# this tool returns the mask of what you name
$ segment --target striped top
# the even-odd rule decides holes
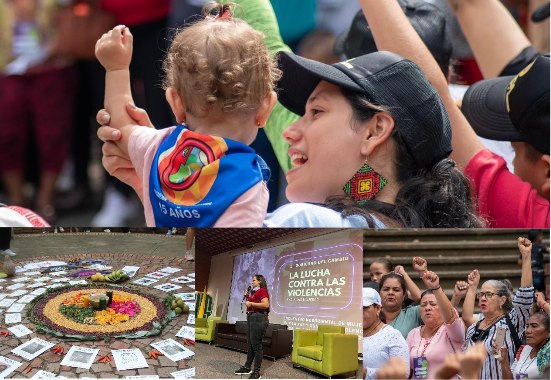
[[[487,329],[488,333],[484,341],[488,354],[480,373],[480,379],[503,379],[501,366],[498,360],[494,358],[492,351],[492,340],[495,336],[497,326],[503,326],[506,330],[504,345],[508,348],[509,362],[512,363],[515,361],[515,354],[514,343],[511,333],[507,324],[506,318],[503,317]],[[527,321],[530,315],[530,310],[532,306],[532,302],[534,295],[534,286],[522,287],[517,290],[513,299],[513,308],[509,314],[512,324],[516,330],[514,333],[520,338],[526,327]],[[475,331],[476,324],[472,324],[467,331],[466,338],[467,348],[475,344],[471,339]]]

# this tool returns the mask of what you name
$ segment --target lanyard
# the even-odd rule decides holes
[[[520,367],[520,373],[527,373],[529,367],[531,366],[535,359],[537,359],[537,355],[533,358],[532,359],[524,369],[527,372],[523,372],[523,367],[526,362],[530,357],[530,354],[527,355],[527,356]]]
[[[429,338],[427,343],[425,343],[424,348],[420,356],[419,354],[419,350],[421,342],[423,339],[422,337],[423,331],[421,331],[420,336],[421,339],[420,339],[417,350],[417,357],[421,356],[422,357],[430,344],[431,343],[433,338],[439,333],[442,326],[442,324],[437,331]],[[425,327],[424,325],[423,327]]]

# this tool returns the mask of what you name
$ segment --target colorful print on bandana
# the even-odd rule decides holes
[[[219,158],[223,157],[228,148],[223,138],[211,136],[201,135],[201,140],[195,137],[193,132],[188,130],[182,130],[175,143],[159,155],[158,170],[163,195],[172,203],[187,206],[194,205],[200,202],[207,196],[217,177],[220,163]]]
[[[387,183],[386,179],[376,172],[366,163],[356,173],[347,183],[343,188],[344,192],[348,195],[352,197],[353,200],[360,204],[364,203],[375,196]]]

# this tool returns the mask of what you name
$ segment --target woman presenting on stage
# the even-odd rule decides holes
[[[262,345],[262,339],[268,325],[269,301],[269,296],[266,281],[264,276],[256,274],[253,278],[251,287],[244,294],[246,300],[245,304],[247,308],[247,342],[248,348],[246,364],[234,373],[240,375],[250,374],[249,379],[257,379],[261,378],[260,371],[263,356]],[[254,370],[251,372],[251,367],[254,358]]]

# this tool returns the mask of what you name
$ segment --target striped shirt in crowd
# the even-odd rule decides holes
[[[513,299],[513,308],[508,315],[516,331],[510,332],[505,316],[490,327],[484,341],[488,354],[480,373],[480,379],[503,379],[501,365],[498,360],[494,358],[492,351],[492,340],[495,336],[497,327],[502,325],[506,330],[504,345],[508,348],[509,362],[514,363],[516,353],[511,333],[516,334],[521,341],[521,336],[525,329],[529,317],[534,295],[534,286],[522,287],[517,290]],[[467,348],[475,344],[471,339],[475,331],[476,323],[470,326],[467,331],[466,338]]]

